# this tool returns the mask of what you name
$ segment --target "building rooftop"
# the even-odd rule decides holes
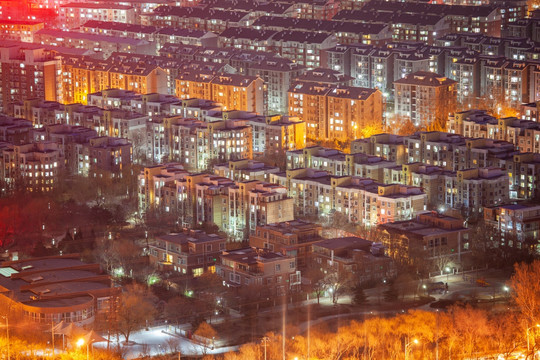
[[[422,86],[446,86],[458,83],[456,81],[435,73],[423,71],[419,71],[414,73],[406,75],[405,77],[394,81],[394,84],[417,85]]]
[[[249,248],[241,248],[243,249],[229,250],[222,253],[221,258],[229,260],[234,262],[241,263],[248,265],[253,265],[259,263],[269,262],[286,259],[287,257],[280,253],[270,251],[265,249]]]
[[[353,248],[368,251],[373,243],[373,242],[357,237],[344,237],[340,238],[325,239],[319,242],[314,246],[331,250],[349,249]]]
[[[172,233],[165,235],[159,236],[157,239],[181,245],[189,243],[200,243],[218,241],[225,241],[225,239],[216,234],[208,234],[200,230],[191,230],[186,229],[184,232],[178,233]]]
[[[87,264],[77,259],[79,255],[71,255],[47,257],[3,262],[0,266],[0,289],[9,292],[11,297],[28,305],[40,307],[55,307],[68,306],[93,300],[91,295],[93,291],[111,288],[110,276],[102,273],[98,264]]]
[[[98,4],[96,3],[70,3],[63,5],[59,6],[62,8],[81,8],[88,9],[86,8],[93,9],[107,9],[126,10],[133,9],[133,7],[124,5],[120,5],[116,3],[112,2],[103,2]]]

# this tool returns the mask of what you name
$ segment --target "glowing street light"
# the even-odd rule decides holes
[[[76,344],[80,349],[85,343],[85,339],[83,338],[79,338],[76,343]],[[89,347],[87,342],[86,344],[86,356],[87,360],[89,360]]]
[[[410,345],[417,344],[419,343],[418,339],[414,339],[410,342],[405,344],[405,360],[408,360],[408,354]]]

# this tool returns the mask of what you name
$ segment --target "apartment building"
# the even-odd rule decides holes
[[[261,78],[234,74],[220,74],[187,72],[179,76],[176,81],[176,96],[181,99],[198,98],[212,100],[222,105],[224,110],[240,110],[264,114],[266,113],[266,101],[264,81]]]
[[[216,267],[216,273],[221,276],[228,287],[237,287],[253,285],[258,285],[263,286],[268,296],[283,296],[291,292],[295,292],[300,290],[301,282],[301,272],[297,270],[294,258],[275,252],[272,252],[264,249],[248,248],[224,251],[220,257],[221,261]]]
[[[73,56],[62,58],[62,72],[63,76],[62,89],[62,94],[65,95],[62,102],[66,104],[79,103],[86,105],[88,102],[88,95],[108,89],[115,89],[131,91],[140,94],[154,93],[167,94],[167,74],[163,69],[156,65],[149,64],[144,62],[128,62],[118,61],[114,59],[108,60],[98,60],[87,57]]]
[[[251,62],[247,70],[247,75],[252,76],[257,76],[262,78],[266,87],[267,101],[267,107],[269,114],[281,114],[283,115],[288,113],[288,91],[293,81],[306,69],[300,64],[289,59],[281,58],[276,58],[255,62]]]
[[[55,29],[41,29],[34,34],[35,41],[42,44],[58,47],[82,49],[97,53],[100,57],[107,58],[115,52],[120,52],[149,55],[156,55],[156,43],[141,39],[129,38],[122,36],[116,36],[73,31],[63,31]]]
[[[95,131],[85,127],[65,124],[54,124],[43,127],[31,129],[28,134],[27,141],[35,143],[46,141],[57,143],[61,158],[62,157],[65,161],[65,169],[68,174],[80,174],[78,159],[80,157],[82,162],[82,156],[79,156],[79,151],[76,147],[86,143],[91,139],[96,137],[97,135]],[[88,172],[89,165],[86,165],[86,171]],[[87,162],[89,163],[89,158],[87,158]]]
[[[395,259],[402,262],[416,264],[424,271],[439,271],[441,274],[447,272],[447,267],[452,273],[466,265],[467,256],[470,251],[470,234],[469,229],[465,228],[462,220],[432,212],[419,214],[415,219],[378,225],[383,234],[383,242],[386,254]]]
[[[154,240],[149,243],[149,255],[150,263],[162,270],[172,270],[186,276],[193,277],[197,277],[207,272],[215,273],[221,252],[225,250],[226,243],[226,239],[214,234],[208,234],[199,230],[186,229],[178,233],[172,233],[156,237]]]
[[[74,2],[68,4],[62,5],[59,10],[59,17],[61,25],[63,29],[74,29],[78,28],[89,20],[106,21],[110,21],[131,24],[135,24],[135,10],[133,7],[109,2],[97,4],[98,3],[88,3]]]
[[[339,44],[372,44],[376,45],[381,44],[391,39],[391,34],[386,24],[358,23],[347,21],[318,20],[308,19],[301,19],[291,16],[287,17],[279,16],[271,16],[264,14],[253,21],[252,27],[258,29],[281,31],[294,29],[294,30],[322,32],[335,35],[336,39]]]
[[[31,121],[26,120],[19,117],[12,117],[4,115],[0,115],[0,141],[14,144],[23,141],[28,138],[28,134],[33,128]]]
[[[419,41],[432,44],[437,37],[450,31],[449,26],[443,14],[420,14],[422,13],[411,14],[407,9],[399,13],[393,11],[389,11],[388,7],[382,2],[374,1],[358,10],[341,10],[333,19],[338,20],[362,23],[388,24],[390,32],[392,33],[392,40],[397,41]],[[379,7],[383,11],[378,11]]]
[[[392,134],[384,133],[371,136],[371,137],[363,139],[356,139],[351,141],[350,152],[352,154],[362,153],[363,154],[375,156],[382,158],[388,161],[394,162],[399,165],[407,162],[406,155],[409,150],[405,148],[404,141],[404,137]]]
[[[307,130],[307,138],[315,140],[332,140],[347,141],[362,137],[362,130],[367,127],[380,127],[382,123],[383,107],[382,94],[379,90],[355,87],[326,85],[301,82],[294,82],[289,91],[289,116],[295,116],[306,122]]]
[[[423,162],[430,165],[440,166],[447,170],[454,171],[476,167],[497,167],[500,159],[515,152],[514,146],[508,142],[497,140],[478,138],[466,138],[459,135],[440,132],[420,132],[404,138],[404,142],[407,152],[408,162]]]
[[[90,20],[82,24],[78,31],[85,33],[106,35],[109,36],[122,37],[133,39],[138,39],[150,41],[155,41],[156,37],[155,33],[159,30],[155,27],[151,26],[138,25],[119,22],[109,21]]]
[[[18,117],[31,121],[34,127],[39,128],[49,125],[65,123],[66,122],[64,117],[65,109],[61,103],[54,101],[48,101],[38,98],[30,99],[14,103],[11,106],[12,115]]]
[[[79,169],[88,169],[88,176],[93,177],[107,175],[114,177],[122,177],[124,171],[129,169],[132,162],[132,145],[126,138],[117,138],[105,136],[90,138],[87,144],[83,145],[82,154],[79,154],[79,157],[84,159],[78,166]],[[84,170],[82,174],[86,175]],[[88,161],[86,160],[88,156]]]
[[[0,103],[4,112],[12,113],[11,103],[22,102],[28,99],[37,98],[50,101],[62,101],[62,94],[59,90],[61,83],[61,60],[55,53],[38,46],[31,44],[29,45],[17,45],[0,47],[0,73],[1,77],[0,86]]]
[[[138,25],[141,21],[141,17],[145,15],[153,12],[153,10],[160,6],[169,5],[175,5],[176,3],[175,1],[167,0],[122,0],[117,4],[126,6],[133,7],[135,12],[135,21]],[[95,0],[94,3],[109,3],[109,0]]]
[[[325,239],[313,244],[313,250],[311,256],[312,260],[312,264],[329,273],[340,274],[352,274],[355,281],[360,283],[377,282],[394,278],[397,274],[394,262],[390,257],[377,253],[372,248],[373,242],[356,237],[341,237],[343,238]]]
[[[144,168],[138,176],[138,185],[139,211],[142,213],[150,209],[159,207],[164,204],[166,212],[168,207],[171,208],[177,205],[176,192],[174,189],[172,192],[172,199],[176,202],[168,204],[166,201],[170,194],[165,192],[170,190],[166,186],[173,184],[177,181],[183,179],[190,174],[180,164],[175,163],[156,165]]]
[[[252,15],[249,11],[239,10],[206,9],[192,6],[188,7],[174,6],[159,6],[150,14],[141,16],[141,23],[144,25],[152,25],[158,27],[185,28],[190,29],[199,29],[212,32],[218,34],[230,27],[240,27],[249,25]]]
[[[507,242],[509,246],[514,246],[520,248],[526,242],[531,243],[534,248],[535,252],[538,252],[538,241],[540,229],[540,206],[535,204],[507,204],[494,207],[486,207],[484,210],[484,221],[495,230],[501,234],[503,241]]]
[[[284,173],[271,174],[271,181],[286,187],[289,195],[294,199],[295,211],[303,215],[313,215],[326,216],[337,211],[347,218],[349,222],[369,226],[401,219],[410,219],[414,214],[424,210],[427,199],[426,195],[420,188],[398,184],[386,185],[375,181],[371,179],[348,176],[333,176],[325,171],[304,168],[288,170]]]
[[[287,190],[279,185],[257,180],[234,181],[219,175],[199,174],[189,173],[178,164],[168,164],[145,168],[139,177],[139,206],[141,213],[151,208],[160,209],[166,213],[176,213],[183,225],[188,226],[210,222],[215,224],[223,231],[235,238],[241,239],[254,230],[258,226],[273,223],[293,220],[293,200],[287,196]]]
[[[400,35],[396,40],[411,40],[432,43],[433,39],[446,33],[476,33],[499,37],[501,33],[502,20],[499,8],[493,5],[474,6],[474,7],[455,5],[441,5],[433,3],[416,3],[412,4],[404,3],[393,4],[382,1],[372,1],[357,11],[340,11],[333,19],[346,19],[359,21],[378,22],[384,21],[393,23],[392,29],[404,29],[396,33]],[[410,25],[419,24],[416,28]]]
[[[499,166],[505,168],[508,173],[510,186],[510,198],[515,199],[538,199],[540,196],[539,188],[540,190],[540,155],[536,153],[513,153],[499,161]]]
[[[247,113],[239,112],[224,112],[227,118],[240,120],[244,119],[248,120],[248,124],[252,127],[253,137],[253,154],[265,154],[266,156],[281,155],[286,151],[304,147],[306,143],[306,123],[295,117],[283,116],[278,115],[262,117]]]
[[[384,169],[385,176],[384,181],[389,184],[398,183],[421,187],[427,195],[427,202],[431,208],[441,211],[448,209],[455,209],[470,215],[481,213],[485,206],[492,206],[509,202],[509,175],[504,169],[496,168],[476,168],[453,171],[444,170],[440,167],[418,163],[410,163]]]
[[[223,231],[238,239],[242,239],[254,231],[257,226],[266,224],[293,220],[293,200],[287,196],[287,190],[283,187],[274,184],[252,180],[234,183],[230,179],[215,177],[207,177],[195,185],[197,192],[197,205],[196,214],[198,222],[213,222]]]
[[[319,225],[302,220],[293,220],[290,221],[275,223],[262,226],[257,226],[254,232],[249,236],[250,246],[280,253],[287,256],[295,258],[298,269],[305,268],[309,263],[313,245],[323,240],[320,234],[323,227]]]
[[[2,150],[2,177],[7,182],[12,184],[21,181],[29,191],[45,192],[52,191],[63,174],[64,166],[64,159],[60,151],[58,144],[53,142],[41,142],[37,143],[18,144],[10,146]]]
[[[260,161],[245,159],[241,159],[239,160],[232,160],[227,163],[219,164],[213,166],[213,170],[215,175],[229,178],[235,181],[269,181],[269,174],[276,173],[280,171],[279,167],[270,166]]]
[[[237,122],[224,120],[208,123],[205,127],[197,128],[197,139],[204,139],[203,143],[207,144],[208,151],[199,151],[199,153],[205,153],[207,157],[207,161],[215,159],[220,162],[241,159],[251,159],[253,156],[252,148],[253,135],[251,127]]]
[[[298,150],[287,152],[287,169],[305,168],[309,168],[326,171],[335,176],[353,176],[373,179],[377,181],[382,182],[384,178],[384,169],[395,166],[395,162],[388,161],[380,157],[360,153],[356,154],[346,154],[338,150],[325,148],[318,146],[313,146]]]
[[[417,126],[425,127],[438,122],[445,124],[448,116],[456,110],[457,92],[456,81],[447,78],[434,73],[426,72],[416,72],[394,82],[395,115],[400,119],[409,119]]]
[[[12,20],[2,19],[0,22],[0,37],[5,40],[10,40],[26,42],[34,42],[34,34],[40,30],[44,28],[44,23],[39,21],[21,20]]]
[[[322,54],[325,49],[331,48],[337,46],[337,40],[335,36],[331,34],[325,33],[291,30],[284,30],[272,35],[273,50],[280,55],[304,66],[309,69],[318,68],[322,66]]]
[[[471,110],[453,114],[449,118],[447,122],[452,132],[458,134],[468,137],[479,138],[485,138],[506,141],[512,143],[521,152],[525,152],[540,153],[540,125],[535,121],[519,119],[512,117],[498,119],[488,114],[483,110]]]

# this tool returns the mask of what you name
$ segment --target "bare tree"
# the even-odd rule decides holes
[[[140,285],[130,285],[125,288],[125,290],[120,297],[120,304],[117,311],[118,327],[119,332],[125,337],[125,342],[129,344],[129,338],[132,333],[133,332],[147,326],[149,322],[153,321],[156,314],[155,306],[156,300],[155,298],[148,289]]]
[[[537,260],[530,264],[522,263],[516,264],[514,268],[515,272],[511,279],[511,286],[513,290],[512,295],[513,299],[518,306],[523,316],[529,325],[532,324],[538,324],[540,321],[540,260]]]
[[[194,335],[195,335],[201,338],[199,340],[203,342],[204,348],[204,352],[206,355],[206,352],[211,346],[213,349],[215,338],[217,335],[217,333],[212,326],[205,322],[202,322],[194,333]]]

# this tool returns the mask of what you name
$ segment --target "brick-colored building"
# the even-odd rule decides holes
[[[451,271],[461,268],[465,255],[470,252],[470,245],[469,230],[463,226],[463,220],[439,214],[435,212],[429,212],[418,215],[415,219],[378,225],[383,235],[383,242],[387,254],[391,257],[402,262],[416,263],[428,271],[438,271],[442,273],[449,267]]]
[[[61,60],[56,54],[33,44],[22,46],[8,46],[0,47],[0,102],[4,112],[11,113],[11,105],[15,102],[22,102],[28,99],[35,98],[51,101],[62,101],[62,94],[59,90],[61,85]]]
[[[341,274],[352,275],[352,280],[356,283],[362,283],[385,280],[395,277],[396,271],[393,260],[389,257],[378,253],[372,254],[372,242],[356,237],[342,237],[344,238],[325,239],[319,242],[313,244],[312,261],[311,266],[316,266],[328,273],[334,274],[339,277]]]
[[[228,287],[237,287],[253,285],[258,285],[265,288],[270,296],[282,296],[292,292],[299,291],[301,283],[301,276],[296,267],[296,262],[294,258],[278,253],[269,251],[264,249],[248,248],[224,251],[220,256],[221,261],[216,267],[216,273],[221,276]]]
[[[206,272],[215,273],[216,267],[221,251],[225,250],[226,239],[214,234],[208,234],[199,230],[195,230],[185,229],[183,232],[164,235],[158,237],[149,244],[150,263],[164,270],[173,270],[187,276],[199,276]]]
[[[306,267],[309,261],[312,251],[312,246],[322,240],[320,233],[323,228],[319,225],[302,220],[294,220],[290,221],[269,224],[262,226],[257,226],[254,233],[251,234],[249,239],[251,247],[266,249],[296,258],[298,268]]]

